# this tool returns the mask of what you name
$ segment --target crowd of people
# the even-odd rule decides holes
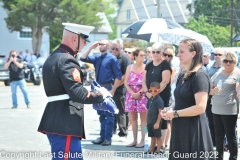
[[[165,153],[167,147],[170,139],[169,153],[176,151],[184,153],[189,153],[205,151],[214,154],[213,159],[223,159],[224,150],[230,152],[230,159],[237,159],[238,148],[238,144],[236,132],[236,126],[239,109],[238,98],[240,95],[240,72],[236,65],[238,62],[237,54],[231,51],[225,52],[216,49],[213,62],[210,58],[211,53],[203,52],[201,44],[197,41],[192,39],[188,39],[182,41],[178,49],[177,57],[175,57],[176,52],[175,47],[169,44],[164,45],[160,43],[155,43],[144,50],[135,47],[131,48],[122,48],[123,44],[117,46],[110,46],[109,51],[118,58],[116,52],[125,54],[128,58],[130,62],[127,67],[124,66],[125,70],[117,71],[123,75],[121,79],[124,83],[126,90],[125,97],[123,93],[121,99],[125,106],[118,107],[121,111],[121,113],[126,115],[127,119],[120,120],[119,128],[121,133],[123,125],[125,130],[119,140],[124,142],[123,136],[126,137],[126,129],[131,127],[133,136],[133,141],[126,146],[140,148],[144,146],[145,138],[145,126],[148,130],[148,136],[152,137],[151,146],[147,153]],[[153,123],[151,117],[153,112],[149,112],[152,108],[154,100],[153,92],[158,93],[163,103],[158,102],[158,107],[155,108],[155,120]],[[138,116],[140,116],[141,137],[138,140]],[[97,140],[97,144],[101,144],[105,140],[100,137]],[[157,83],[160,84],[158,91],[158,86],[154,85],[155,89],[151,89],[151,84]],[[160,115],[161,122],[158,123],[158,112]],[[116,132],[116,125],[114,126],[112,134]],[[114,87],[114,81],[108,82]],[[96,42],[100,47],[103,42]],[[105,66],[98,67],[101,71]],[[216,85],[221,81],[221,86]],[[120,64],[118,68],[123,68]],[[111,94],[115,97],[115,92]],[[106,44],[113,45],[110,42]],[[124,112],[122,112],[122,108],[124,108]],[[151,99],[151,104],[148,103]],[[175,158],[170,156],[170,159]]]
[[[123,41],[119,39],[112,40],[104,39],[92,44],[80,57],[80,61],[91,63],[95,68],[96,82],[109,91],[113,98],[119,111],[116,115],[110,112],[101,110],[96,111],[99,116],[100,129],[99,138],[91,142],[97,145],[108,146],[112,144],[112,137],[119,127],[119,142],[125,142],[128,134],[127,130],[132,129],[133,141],[125,147],[144,148],[146,128],[151,139],[151,144],[147,154],[158,154],[165,153],[168,146],[169,150],[169,159],[175,159],[175,151],[184,159],[223,159],[224,142],[226,138],[230,155],[229,159],[237,159],[238,151],[237,138],[235,130],[239,110],[240,86],[240,72],[236,66],[238,60],[234,52],[227,52],[215,51],[215,62],[210,62],[210,53],[203,53],[203,48],[197,40],[191,39],[185,39],[180,44],[177,53],[174,46],[169,44],[155,43],[144,50],[136,47],[124,48]],[[83,87],[81,69],[75,57],[83,48],[88,40],[88,35],[94,27],[67,23],[63,23],[64,27],[62,43],[50,56],[43,67],[43,75],[44,87],[49,100],[44,113],[38,131],[47,134],[53,152],[60,150],[72,152],[82,152],[80,139],[85,138],[83,115],[83,104],[99,103],[103,102],[102,94],[89,91]],[[140,116],[141,135],[138,139],[138,116]],[[89,54],[95,47],[99,47],[100,54]]]

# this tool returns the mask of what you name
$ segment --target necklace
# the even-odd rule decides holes
[[[154,65],[151,73],[153,74],[155,69],[155,67]]]

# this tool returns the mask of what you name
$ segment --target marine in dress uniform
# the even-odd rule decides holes
[[[49,56],[43,66],[43,79],[45,92],[48,98],[48,101],[39,126],[38,131],[46,134],[49,140],[51,146],[52,158],[54,160],[82,160],[81,138],[85,138],[84,125],[84,104],[101,103],[103,100],[102,96],[89,91],[83,87],[83,75],[78,62],[75,58],[77,54],[85,45],[88,40],[88,35],[95,27],[68,23],[63,23],[65,27],[63,34],[62,44]]]

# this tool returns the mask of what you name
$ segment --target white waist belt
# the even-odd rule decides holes
[[[70,98],[68,94],[64,94],[62,95],[52,96],[48,97],[48,102],[51,102],[61,100],[70,99]]]

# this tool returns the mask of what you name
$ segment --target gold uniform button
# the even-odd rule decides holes
[[[80,106],[78,106],[78,109],[80,109]]]

